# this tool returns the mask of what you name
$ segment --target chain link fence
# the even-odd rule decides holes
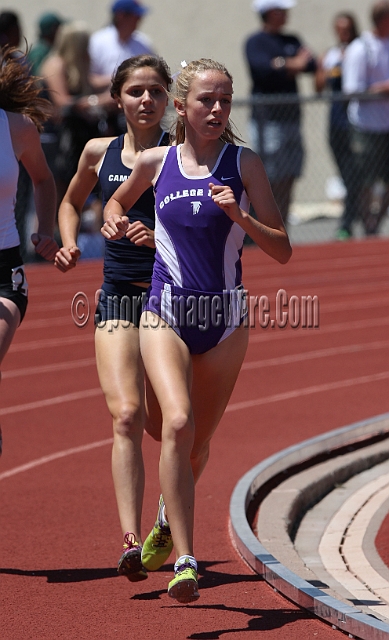
[[[285,176],[290,169],[298,169],[301,162],[301,175],[294,181],[287,222],[288,231],[293,244],[327,242],[337,238],[348,194],[352,201],[347,204],[355,219],[352,224],[353,237],[361,238],[367,234],[358,212],[363,196],[360,186],[366,174],[377,173],[375,163],[386,168],[386,178],[389,185],[389,131],[386,140],[386,149],[380,149],[380,140],[370,142],[373,146],[368,159],[357,168],[355,164],[355,154],[349,148],[349,141],[342,131],[330,131],[330,113],[334,106],[345,110],[349,96],[323,94],[310,96],[288,96],[282,95],[264,96],[259,99],[236,99],[233,104],[232,119],[239,134],[246,144],[262,155],[258,147],[258,130],[266,140],[268,150],[275,151],[273,164],[266,163],[271,183],[271,174]],[[22,170],[16,212],[24,259],[28,261],[36,259],[29,237],[35,226],[35,215],[31,189]],[[384,183],[379,178],[373,183],[369,208],[373,215],[379,212],[385,193]],[[389,217],[387,209],[379,227],[379,236],[389,236]],[[278,136],[287,132],[288,142],[277,153]],[[256,132],[252,125],[253,107],[259,124]],[[175,112],[170,108],[167,115],[166,126],[172,121]],[[281,182],[277,198],[284,200],[283,185],[289,185]],[[358,98],[372,100],[371,94]],[[354,148],[358,155],[361,149]]]
[[[289,234],[293,243],[318,242],[328,242],[342,236],[339,231],[342,221],[341,217],[349,197],[348,208],[354,218],[350,226],[354,237],[364,237],[366,233],[362,200],[367,197],[362,193],[362,184],[367,174],[380,175],[380,169],[387,167],[384,174],[389,172],[389,154],[385,159],[384,155],[389,149],[389,139],[382,141],[387,144],[381,149],[381,137],[373,135],[372,148],[368,157],[361,154],[361,143],[354,138],[350,139],[351,130],[337,130],[330,126],[330,116],[334,109],[345,112],[350,96],[322,94],[310,96],[288,96],[282,95],[262,96],[253,100],[234,100],[232,119],[238,132],[246,144],[262,155],[263,146],[272,155],[274,162],[264,159],[271,183],[278,176],[284,177],[289,170],[297,169],[300,161],[299,134],[302,141],[303,152],[301,174],[294,182],[287,223]],[[368,209],[373,221],[381,206],[385,206],[385,212],[380,223],[378,233],[389,237],[389,220],[386,204],[383,200],[385,189],[382,179],[378,176],[372,183],[368,202],[363,205]],[[290,140],[281,149],[281,153],[277,153],[277,135],[282,136],[285,126]],[[358,96],[361,100],[372,100],[372,95]],[[257,126],[253,128],[253,111],[256,117]],[[258,138],[258,131],[262,138],[262,146]],[[380,95],[373,100],[382,100]]]

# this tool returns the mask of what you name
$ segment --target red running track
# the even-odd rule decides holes
[[[94,294],[101,282],[101,262],[84,262],[66,276],[50,266],[29,266],[30,304],[27,315],[4,362],[0,415],[5,447],[0,465],[1,519],[0,591],[1,595],[0,637],[6,640],[37,639],[117,639],[145,640],[163,638],[167,640],[260,638],[280,640],[316,638],[334,640],[345,636],[281,597],[249,570],[233,549],[228,534],[229,499],[236,483],[247,470],[279,450],[315,435],[389,411],[388,381],[389,377],[389,241],[377,239],[367,241],[297,247],[289,264],[281,267],[256,248],[246,248],[244,256],[244,281],[252,296],[268,296],[271,318],[275,320],[275,299],[280,287],[290,296],[318,295],[320,303],[320,328],[260,328],[258,317],[251,334],[249,350],[229,407],[213,440],[210,462],[197,488],[195,547],[199,562],[201,599],[192,606],[178,606],[167,598],[166,589],[172,570],[172,561],[144,582],[134,585],[116,574],[116,565],[121,549],[121,536],[110,473],[111,423],[95,372],[92,321],[80,330],[72,321],[69,304],[78,290],[88,294],[93,317]],[[144,442],[147,479],[144,514],[144,535],[154,522],[159,492],[157,470],[159,446],[146,436]]]

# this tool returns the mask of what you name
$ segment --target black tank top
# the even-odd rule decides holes
[[[104,282],[111,283],[117,281],[150,282],[153,268],[155,250],[145,246],[137,246],[125,237],[119,240],[105,240],[104,271]],[[120,185],[131,175],[132,171],[122,163],[121,156],[124,144],[124,133],[110,143],[107,149],[98,175],[102,193],[103,207],[105,205]],[[141,196],[130,211],[126,214],[131,222],[140,221],[153,230],[155,226],[154,195],[152,186]],[[169,142],[169,135],[165,131],[162,135],[158,146],[167,146]]]

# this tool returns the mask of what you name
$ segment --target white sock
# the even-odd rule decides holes
[[[175,572],[182,564],[190,564],[195,570],[197,573],[197,563],[196,559],[192,556],[188,555],[184,555],[180,557],[179,557],[177,561],[175,563],[174,568]]]
[[[166,506],[164,502],[163,501],[163,506],[161,510],[160,508],[160,514],[159,514],[161,522],[160,523],[163,527],[170,528],[169,525],[169,523],[166,516]]]

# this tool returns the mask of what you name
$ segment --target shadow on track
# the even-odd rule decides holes
[[[95,568],[73,569],[42,570],[32,571],[28,571],[10,568],[0,568],[0,574],[35,577],[46,577],[48,583],[72,583],[120,577],[116,568]]]
[[[267,631],[281,628],[298,620],[307,620],[313,618],[305,611],[285,608],[274,610],[269,610],[254,608],[236,607],[232,607],[221,604],[216,605],[192,605],[193,608],[199,611],[224,611],[228,613],[232,612],[246,615],[250,618],[247,623],[247,627],[228,628],[211,631],[206,631],[192,634],[187,636],[187,640],[215,640],[223,636],[224,634],[250,632]]]

